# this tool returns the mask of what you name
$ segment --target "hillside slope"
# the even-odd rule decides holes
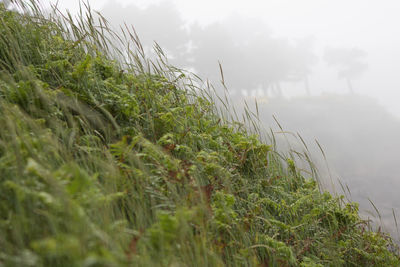
[[[118,63],[111,59],[106,25],[103,20],[96,27],[89,10],[76,21],[58,14],[45,19],[37,5],[25,6],[21,0],[20,5],[30,16],[6,10],[0,6],[0,266],[278,266],[395,266],[400,264],[398,256],[390,250],[394,248],[391,239],[380,233],[370,231],[367,223],[359,218],[357,204],[349,204],[326,193],[320,193],[316,182],[302,175],[292,160],[283,158],[268,145],[261,142],[257,136],[249,134],[237,123],[229,123],[217,113],[214,102],[194,90],[189,80],[182,75],[174,77],[175,70],[140,58],[140,43],[138,53],[120,53],[130,56],[129,64]]]
[[[295,97],[289,99],[269,99],[268,104],[258,104],[260,119],[265,125],[272,125],[273,131],[280,132],[279,126],[275,126],[273,115],[277,118],[286,132],[299,133],[307,144],[315,163],[319,166],[320,172],[327,168],[320,150],[314,140],[317,139],[322,146],[329,163],[329,168],[334,181],[338,176],[342,183],[347,185],[350,191],[347,196],[360,204],[360,210],[366,217],[376,213],[369,200],[373,202],[379,211],[381,219],[376,214],[376,219],[380,225],[383,221],[386,231],[390,230],[394,237],[398,238],[396,223],[393,217],[393,211],[397,214],[400,210],[400,197],[397,190],[400,185],[398,175],[400,168],[397,163],[399,158],[400,143],[397,141],[400,134],[400,120],[385,110],[376,100],[360,95],[346,95],[327,94],[319,96]],[[291,145],[301,151],[301,147],[296,145],[297,141],[293,139],[291,134],[287,134],[287,138],[292,141]],[[277,136],[278,142],[285,144],[285,138]],[[328,173],[324,178],[328,178],[325,184],[332,184]],[[340,185],[336,185],[340,192]]]

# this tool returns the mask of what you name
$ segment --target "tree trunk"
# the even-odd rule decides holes
[[[347,84],[350,94],[354,94],[354,92],[351,80],[349,79],[351,78],[346,78]]]
[[[304,80],[305,86],[305,88],[307,96],[308,96],[312,95],[310,94],[309,81],[308,76],[305,76]]]
[[[275,85],[276,85],[277,96],[279,97],[282,97],[282,90],[280,86],[280,83],[278,82],[277,81]]]

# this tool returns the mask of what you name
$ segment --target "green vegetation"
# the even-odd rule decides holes
[[[316,180],[304,177],[292,158],[285,158],[245,129],[241,123],[229,121],[223,117],[210,97],[196,89],[195,84],[181,72],[165,64],[160,50],[160,59],[152,62],[145,59],[142,48],[133,34],[125,33],[137,47],[136,52],[117,49],[116,38],[101,17],[96,27],[89,8],[77,18],[52,14],[45,18],[36,4],[17,3],[23,13],[8,11],[0,5],[0,266],[288,266],[398,266],[400,262],[390,238],[381,233],[369,231],[368,223],[359,219],[357,204],[345,202],[326,193],[320,193]]]

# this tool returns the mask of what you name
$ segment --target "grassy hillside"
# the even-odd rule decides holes
[[[125,38],[136,45],[137,50],[116,50],[108,40],[113,34],[102,19],[96,25],[89,10],[76,19],[58,14],[45,19],[37,5],[27,6],[18,2],[24,14],[8,11],[0,6],[0,266],[287,266],[398,266],[400,262],[391,239],[383,234],[370,231],[367,223],[359,218],[357,204],[345,204],[342,198],[334,198],[327,193],[321,193],[315,180],[297,168],[292,159],[283,157],[270,146],[246,131],[240,122],[229,122],[221,116],[212,100],[195,88],[191,80],[164,63],[162,58],[152,63],[144,58],[140,44],[135,37],[127,32]]]
[[[400,210],[400,196],[397,190],[400,186],[398,175],[400,167],[397,163],[400,143],[396,141],[400,135],[400,120],[385,110],[376,100],[360,95],[346,95],[327,94],[319,96],[295,97],[290,99],[278,98],[270,98],[267,104],[258,104],[260,119],[266,125],[276,126],[272,116],[276,116],[286,132],[300,133],[313,157],[315,164],[320,166],[319,171],[328,171],[322,154],[314,139],[316,139],[322,144],[325,154],[329,162],[331,175],[327,174],[321,177],[320,182],[329,185],[336,180],[338,176],[343,184],[347,185],[350,191],[346,195],[351,199],[358,202],[361,214],[373,218],[374,216],[380,227],[384,225],[386,231],[390,231],[397,242],[400,242],[396,222],[392,213],[397,214]],[[301,141],[297,141],[292,134],[285,134],[293,148],[302,151]],[[275,136],[281,150],[285,149],[286,139],[282,134]],[[373,202],[379,211],[377,215],[369,199]],[[279,126],[272,127],[275,132],[280,132]],[[340,184],[336,188],[342,192]],[[372,215],[366,211],[372,211]]]

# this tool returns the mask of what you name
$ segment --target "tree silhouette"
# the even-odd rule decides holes
[[[328,65],[333,65],[339,67],[338,76],[339,78],[343,78],[346,80],[348,88],[350,93],[354,93],[352,82],[353,79],[359,76],[365,72],[368,66],[368,64],[364,61],[367,55],[365,51],[358,48],[325,48],[324,58]]]
[[[264,91],[269,90],[278,96],[283,94],[279,84],[283,81],[300,81],[305,80],[310,71],[314,56],[311,51],[311,40],[300,40],[293,42],[283,38],[273,37],[267,26],[260,20],[247,18],[234,14],[223,20],[203,27],[197,24],[186,25],[175,6],[171,3],[166,1],[143,8],[132,5],[124,6],[110,1],[103,7],[102,14],[114,25],[125,24],[134,26],[145,48],[150,50],[155,40],[166,53],[171,63],[179,67],[192,69],[203,78],[216,82],[220,81],[219,61],[222,66],[227,87],[236,92],[241,91],[248,95],[257,92],[262,95]]]
[[[190,40],[193,44],[193,50],[186,55],[186,58],[192,60],[186,64],[190,64],[200,76],[208,78],[213,81],[217,81],[220,79],[218,61],[221,63],[223,68],[225,79],[228,83],[236,88],[247,85],[240,83],[245,80],[239,80],[234,75],[240,73],[243,60],[242,59],[242,53],[235,43],[233,38],[221,23],[215,23],[203,28],[196,24],[191,26],[189,32],[189,36]]]
[[[202,76],[215,78],[215,74],[218,74],[217,67],[217,60],[221,61],[224,69],[224,73],[229,87],[238,90],[245,90],[247,95],[250,90],[257,92],[263,95],[265,90],[270,90],[274,95],[278,96],[282,95],[280,84],[283,81],[295,81],[304,80],[311,70],[311,66],[315,61],[315,57],[311,50],[311,39],[298,40],[297,42],[291,42],[286,39],[273,37],[268,29],[261,21],[254,19],[245,19],[237,15],[234,15],[223,21],[212,24],[202,28],[197,25],[191,26],[189,36],[195,47],[192,52],[192,55],[187,57],[192,60],[194,67]]]
[[[304,83],[306,93],[308,96],[311,94],[310,89],[309,80],[308,78],[312,71],[311,69],[313,65],[317,62],[317,56],[312,52],[313,47],[313,43],[314,39],[310,37],[306,37],[308,38],[304,38],[296,40],[295,47],[291,49],[292,53],[290,56],[290,67],[291,71],[289,75],[289,79],[288,80],[296,82],[299,81],[303,81]]]
[[[185,50],[186,41],[188,41],[187,32],[184,27],[184,23],[179,13],[174,4],[166,1],[150,5],[145,8],[141,8],[133,4],[123,6],[115,1],[108,1],[103,7],[101,11],[102,15],[108,19],[114,26],[124,25],[125,24],[129,27],[133,26],[135,30],[138,34],[143,45],[149,53],[156,41],[171,58],[179,57]]]

